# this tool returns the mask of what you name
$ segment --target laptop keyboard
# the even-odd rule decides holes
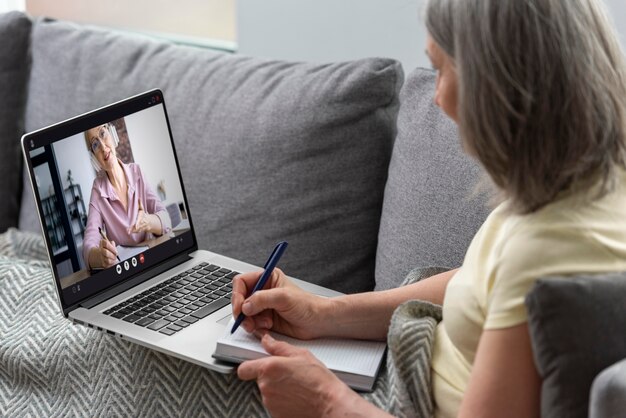
[[[172,335],[230,303],[232,288],[232,278],[239,273],[216,265],[204,262],[161,283],[146,290],[141,293],[107,310],[103,313],[166,335]]]

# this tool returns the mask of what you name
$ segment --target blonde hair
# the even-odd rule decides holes
[[[89,138],[88,130],[83,132],[86,143],[87,148],[90,156],[90,160],[93,168],[98,174],[102,169],[102,168],[99,162],[95,156],[92,151],[91,144],[91,138]],[[106,123],[104,125],[113,139],[116,148],[119,144],[119,138],[117,134],[117,131],[115,127],[112,123]]]
[[[626,167],[626,63],[602,0],[429,0],[426,10],[426,26],[434,42],[453,59],[458,76],[458,110],[460,134],[470,153],[476,156],[509,203],[509,207],[516,213],[531,213],[554,201],[562,192],[584,192],[599,184],[598,191],[588,198],[599,198],[615,188],[617,169]]]

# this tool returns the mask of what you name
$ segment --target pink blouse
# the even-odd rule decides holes
[[[168,213],[160,200],[145,180],[139,166],[135,163],[125,164],[120,162],[126,176],[128,185],[128,206],[125,210],[105,172],[101,171],[94,181],[91,193],[86,230],[84,235],[83,252],[85,263],[88,267],[88,256],[91,249],[100,245],[101,237],[98,230],[99,226],[106,234],[108,239],[113,241],[118,245],[132,246],[154,237],[152,233],[129,233],[128,231],[136,222],[140,199],[147,214],[155,214],[160,218],[162,227],[161,235],[167,233],[171,230],[171,222]]]

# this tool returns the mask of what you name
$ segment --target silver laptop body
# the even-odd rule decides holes
[[[158,90],[152,90],[22,136],[22,146],[46,244],[60,307],[65,317],[72,321],[223,373],[231,372],[233,367],[212,357],[216,343],[232,314],[227,282],[237,272],[259,271],[259,267],[198,248],[162,92]],[[126,159],[141,167],[146,183],[157,193],[171,220],[173,230],[165,236],[156,237],[138,246],[123,247],[128,255],[117,264],[106,269],[92,270],[87,268],[82,249],[86,225],[89,218],[91,187],[97,174],[92,165],[84,132],[100,125],[108,126],[115,138],[120,160]],[[340,293],[293,278],[302,289],[324,296],[334,296]],[[167,194],[161,193],[158,184],[162,180],[167,186]],[[213,286],[222,293],[214,294]]]

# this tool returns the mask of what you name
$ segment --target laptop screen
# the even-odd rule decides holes
[[[188,209],[162,94],[155,90],[24,136],[23,142],[47,246],[63,309],[81,302],[91,296],[126,280],[196,246]]]

